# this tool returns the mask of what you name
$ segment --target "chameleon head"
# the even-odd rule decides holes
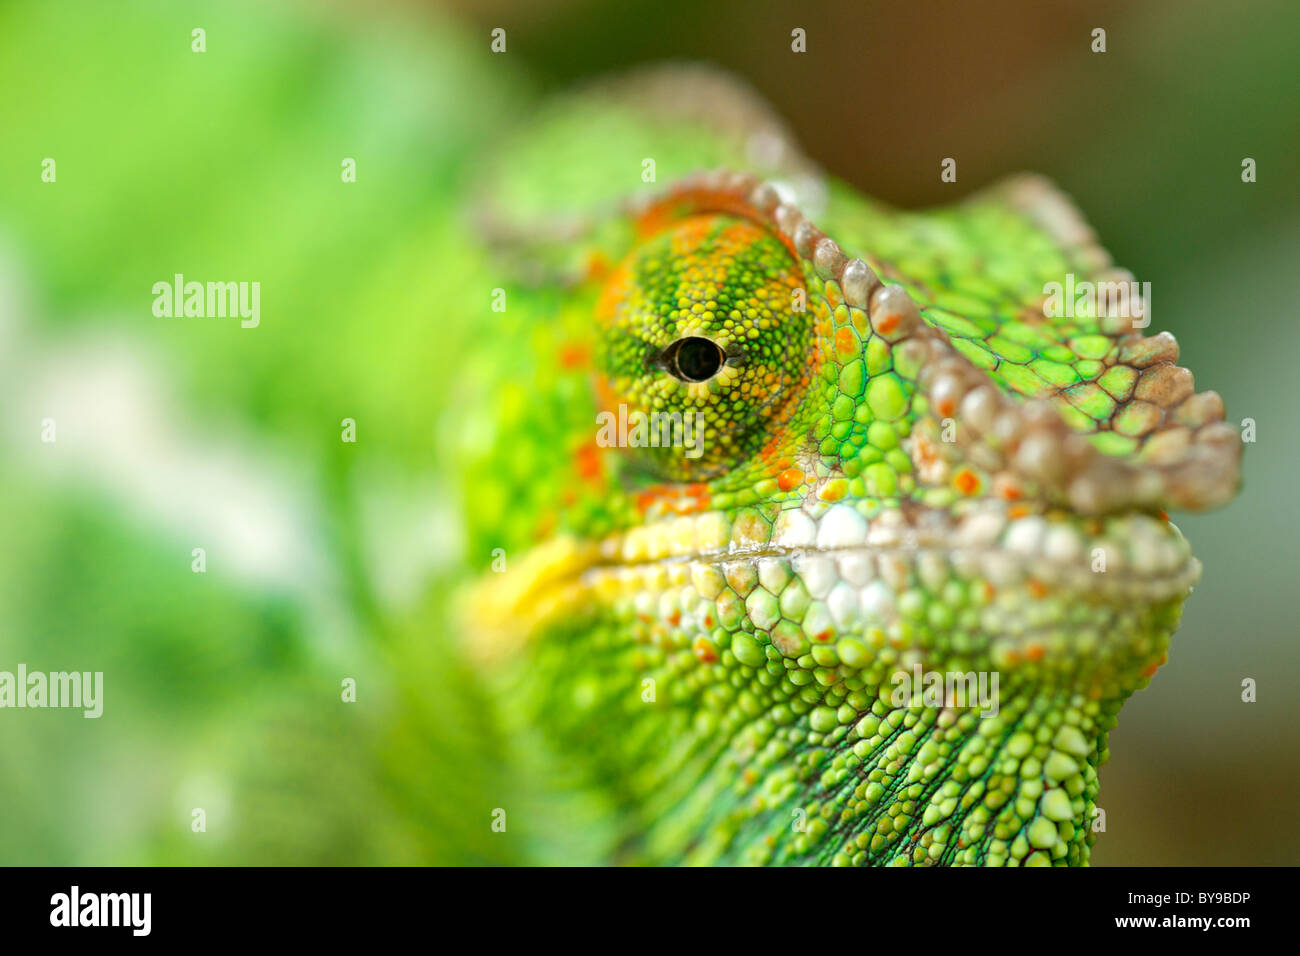
[[[1086,862],[1098,770],[1119,705],[1159,667],[1199,566],[1161,506],[1210,507],[1234,492],[1240,445],[1214,393],[1194,394],[1169,336],[1146,338],[1105,311],[1063,322],[1044,314],[1041,276],[1099,266],[1089,246],[1069,252],[1060,237],[1080,227],[1056,194],[1037,180],[1020,181],[969,205],[962,223],[997,227],[1012,251],[987,250],[989,276],[978,276],[986,301],[947,289],[942,268],[918,279],[882,253],[852,258],[771,188],[730,173],[685,181],[640,214],[635,243],[593,296],[595,408],[703,416],[703,452],[667,443],[602,443],[589,503],[567,509],[568,524],[482,592],[476,606],[479,648],[500,650],[532,635],[528,671],[534,720],[578,699],[592,720],[652,720],[681,745],[667,754],[648,737],[600,748],[604,770],[640,780],[678,780],[691,754],[728,755],[694,783],[703,794],[743,789],[753,800],[726,813],[666,809],[656,828],[714,834],[695,848],[699,859],[832,860],[843,862]],[[952,228],[858,211],[888,248],[891,229],[919,228],[940,245],[955,244]],[[788,818],[756,823],[787,803],[823,822],[788,837]],[[767,839],[743,843],[718,835],[770,825]]]
[[[604,282],[596,303],[596,394],[606,422],[646,423],[610,445],[612,494],[634,492],[636,509],[624,527],[603,536],[577,593],[604,578],[608,590],[656,596],[704,662],[750,643],[789,662],[822,647],[821,660],[869,661],[877,678],[914,665],[1013,672],[1034,681],[1050,678],[1094,698],[1125,695],[1151,675],[1199,567],[1185,541],[1157,508],[1167,500],[1220,496],[1231,487],[1221,464],[1236,442],[1223,428],[1174,426],[1147,442],[1150,464],[1104,451],[1126,437],[1090,419],[1076,431],[1058,409],[1075,407],[1020,395],[965,356],[990,341],[1021,359],[1012,337],[1044,339],[1001,327],[982,337],[938,308],[921,311],[892,263],[850,258],[766,187],[727,189],[717,177],[685,183],[640,214],[637,242]],[[1151,350],[1126,366],[1121,336],[1098,333],[1040,345],[1064,369],[1081,366],[1100,382],[1159,378],[1173,366],[1151,363]],[[1180,409],[1193,426],[1212,426],[1222,407],[1211,392]],[[1123,406],[1096,385],[1074,389],[1122,422]],[[663,582],[675,576],[689,585],[666,601]]]

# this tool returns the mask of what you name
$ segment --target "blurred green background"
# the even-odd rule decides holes
[[[465,256],[463,193],[494,140],[541,95],[588,76],[660,59],[705,59],[744,76],[782,112],[814,159],[874,197],[909,206],[948,202],[1020,168],[1045,172],[1074,196],[1118,262],[1152,285],[1153,329],[1174,332],[1199,385],[1224,395],[1230,420],[1257,422],[1242,497],[1218,514],[1174,516],[1206,566],[1165,668],[1124,710],[1101,781],[1108,828],[1094,849],[1094,864],[1300,863],[1292,796],[1300,780],[1296,619],[1297,523],[1296,264],[1300,257],[1299,7],[1286,2],[784,4],[765,0],[523,4],[82,3],[0,5],[0,549],[0,668],[104,670],[105,717],[85,721],[77,711],[0,711],[0,863],[512,863],[519,851],[489,830],[491,808],[521,796],[444,620],[462,569],[455,471],[446,436],[461,410],[445,373],[473,341],[484,294],[453,281]],[[150,287],[174,274],[262,282],[262,326],[242,331],[235,320],[154,318]],[[508,53],[489,53],[491,28],[507,29]],[[957,158],[957,184],[939,182],[941,158]],[[357,183],[340,184],[341,158],[357,159]],[[357,444],[339,442],[341,419],[357,420]],[[1258,703],[1240,702],[1242,679],[1258,680]],[[1242,158],[1257,160],[1258,183],[1241,183]],[[339,701],[344,677],[357,680],[357,704]],[[790,53],[793,28],[807,30],[807,53]],[[207,53],[191,53],[192,28],[206,29]],[[191,573],[194,547],[206,548],[208,572]],[[41,182],[43,158],[57,160],[57,183]],[[206,809],[207,833],[191,831],[192,808]],[[1107,30],[1107,53],[1089,51],[1096,27]],[[57,421],[57,442],[39,440],[45,418]]]

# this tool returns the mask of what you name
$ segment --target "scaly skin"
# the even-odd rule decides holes
[[[510,353],[500,395],[487,394],[495,440],[470,471],[467,498],[479,502],[470,539],[485,563],[501,547],[508,571],[487,574],[466,608],[471,647],[500,691],[503,721],[553,786],[599,793],[613,861],[644,862],[882,865],[1086,865],[1101,768],[1121,704],[1159,668],[1200,565],[1161,508],[1216,506],[1235,492],[1240,444],[1213,392],[1196,395],[1168,334],[1145,339],[1116,304],[1058,319],[1043,316],[1045,283],[1120,278],[1068,202],[1043,181],[1023,176],[952,207],[925,214],[896,213],[816,174],[756,102],[710,73],[649,73],[564,100],[520,133],[492,174],[478,220],[513,276],[495,341]],[[632,410],[700,413],[705,423],[702,455],[690,459],[681,447],[605,447],[596,440],[598,412]],[[987,716],[973,694],[895,695],[896,674],[926,672],[998,675],[997,716]],[[683,178],[665,190],[636,181],[655,144],[684,141],[729,171]],[[704,373],[725,362],[702,383],[674,374],[670,345],[703,338]],[[537,141],[568,160],[563,167],[522,160]],[[752,163],[755,129],[769,146],[767,166]],[[550,177],[582,182],[584,193],[556,191]],[[624,145],[623,128],[642,129],[643,141]],[[787,202],[764,179],[784,181]]]

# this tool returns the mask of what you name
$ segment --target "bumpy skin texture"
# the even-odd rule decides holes
[[[1046,284],[1122,279],[1067,201],[1044,181],[1023,176],[948,208],[918,215],[893,211],[819,176],[762,106],[726,81],[702,72],[649,73],[565,99],[523,129],[488,175],[476,222],[505,276],[506,312],[493,316],[497,388],[479,387],[491,440],[478,436],[464,494],[474,503],[470,542],[486,573],[466,604],[466,632],[525,765],[549,788],[596,795],[567,821],[606,833],[605,858],[620,862],[881,865],[1080,865],[1089,861],[1100,766],[1121,704],[1160,667],[1199,566],[1162,507],[1213,507],[1235,492],[1240,445],[1214,393],[1195,394],[1169,335],[1144,338],[1132,317],[1141,303],[1122,298],[1044,316]],[[606,447],[597,441],[597,413],[625,410],[701,415],[704,453],[692,460],[680,448]],[[960,686],[913,696],[897,692],[899,673],[998,675],[996,716]],[[664,354],[688,337],[714,342],[721,365],[706,381],[683,381]],[[563,179],[582,182],[582,193],[557,194],[529,146],[565,142]],[[640,182],[658,143],[673,160],[669,187]],[[503,574],[485,570],[495,548],[507,557]],[[723,171],[682,177],[694,160]]]

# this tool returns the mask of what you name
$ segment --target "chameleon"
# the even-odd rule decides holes
[[[510,136],[489,164],[470,221],[499,271],[501,310],[483,324],[502,358],[489,393],[465,383],[491,436],[463,458],[472,555],[499,557],[464,601],[461,634],[496,698],[503,727],[546,786],[596,793],[607,822],[607,861],[654,864],[1056,866],[1088,864],[1107,739],[1124,702],[1160,668],[1201,565],[1164,509],[1210,509],[1236,492],[1241,443],[1216,392],[1196,392],[1171,334],[1147,335],[1149,297],[1111,260],[1071,201],[1045,178],[1022,173],[934,211],[900,212],[819,171],[777,117],[740,83],[703,67],[650,68],[551,100]],[[1062,305],[1060,288],[1120,290]]]
[[[1163,510],[1214,508],[1234,495],[1241,446],[1214,393],[1195,394],[1171,336],[1141,330],[1150,310],[1123,295],[1061,304],[1046,289],[1127,283],[1067,198],[1041,178],[1020,176],[929,212],[897,211],[822,171],[775,112],[739,82],[705,66],[655,66],[551,96],[477,30],[434,11],[367,16],[240,0],[195,12],[147,2],[71,2],[0,7],[0,86],[44,92],[0,100],[0,317],[5,407],[25,410],[12,434],[58,413],[59,444],[11,443],[0,457],[3,538],[22,544],[0,568],[0,602],[12,610],[3,659],[104,671],[113,688],[93,736],[27,712],[0,723],[5,861],[23,863],[1084,864],[1093,840],[1100,771],[1119,709],[1161,664],[1200,566]],[[180,272],[204,280],[258,280],[265,295],[259,326],[151,314],[151,286]],[[96,400],[46,406],[85,377]],[[204,838],[177,807],[211,810]],[[88,813],[86,791],[132,814]],[[207,571],[193,574],[194,547],[207,546]]]

